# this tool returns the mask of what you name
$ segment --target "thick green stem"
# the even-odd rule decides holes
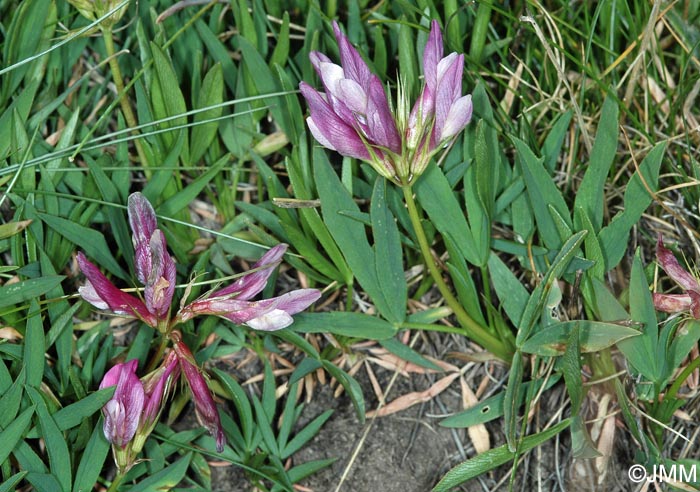
[[[430,249],[415,202],[411,186],[407,185],[402,187],[409,215],[419,243],[420,249],[427,267],[438,289],[444,298],[447,304],[452,310],[467,336],[504,361],[510,363],[512,356],[509,349],[498,339],[491,334],[468,314],[453,294],[443,278]]]
[[[138,126],[137,120],[134,114],[128,99],[118,61],[115,55],[116,51],[114,46],[113,37],[111,29],[107,29],[103,28],[102,32],[107,54],[109,58],[109,63],[112,76],[117,92],[117,96],[128,127],[133,128]],[[134,142],[140,163],[144,168],[149,165],[139,139],[135,139]],[[138,135],[138,133],[135,129],[131,134]]]

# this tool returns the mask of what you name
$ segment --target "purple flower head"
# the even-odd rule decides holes
[[[292,315],[304,310],[320,297],[320,292],[315,289],[299,289],[277,297],[258,301],[249,300],[262,291],[274,269],[280,262],[287,248],[286,244],[280,244],[271,249],[256,262],[251,272],[245,275],[229,286],[218,290],[201,299],[196,300],[183,308],[178,314],[179,321],[184,322],[198,315],[216,315],[238,324],[245,324],[254,329],[267,331],[278,330],[289,326],[293,321]]]
[[[220,420],[217,408],[210,391],[200,369],[197,365],[191,352],[187,346],[175,334],[176,342],[173,348],[176,354],[182,371],[186,379],[191,392],[197,418],[201,425],[207,428],[210,433],[215,439],[217,452],[222,453],[226,440]]]
[[[145,392],[141,382],[135,373],[139,361],[135,359],[125,363],[115,365],[105,375],[99,387],[101,389],[116,385],[115,394],[103,407],[104,421],[104,433],[107,440],[115,446],[122,449],[132,440],[137,430],[145,402]]]
[[[700,319],[700,284],[697,279],[681,267],[678,261],[672,252],[663,246],[662,235],[659,235],[656,250],[658,262],[666,273],[684,290],[684,294],[665,294],[653,293],[653,301],[656,309],[663,312],[674,313],[689,311],[692,317],[696,319]]]
[[[167,245],[163,232],[156,227],[156,217],[152,206],[141,193],[133,193],[128,198],[128,207],[129,222],[133,233],[132,240],[135,251],[135,267],[137,278],[145,287],[143,301],[120,290],[105,277],[94,264],[88,261],[82,253],[78,253],[78,263],[87,280],[86,284],[78,290],[82,298],[99,309],[107,309],[117,314],[136,317],[152,327],[158,327],[159,323],[167,321],[175,287],[176,273],[174,261],[167,251]]]
[[[315,138],[324,146],[345,155],[368,161],[383,175],[391,178],[396,174],[391,157],[401,153],[401,140],[383,85],[377,76],[371,72],[361,56],[341,31],[338,25],[335,21],[333,27],[340,51],[341,65],[334,64],[326,55],[315,51],[310,54],[310,59],[324,86],[325,93],[318,92],[303,81],[299,88],[309,104],[311,115],[307,120],[310,129]]]
[[[325,92],[318,92],[302,81],[300,89],[309,106],[311,115],[307,120],[311,132],[320,144],[341,154],[370,162],[379,173],[399,184],[406,184],[422,173],[430,160],[443,146],[462,131],[471,118],[472,112],[471,95],[462,96],[462,77],[465,57],[454,52],[443,58],[443,41],[438,22],[433,20],[423,59],[425,82],[419,98],[409,113],[404,90],[399,83],[398,111],[396,115],[392,113],[381,81],[373,74],[334,21],[333,26],[340,52],[341,65],[336,65],[324,54],[315,51],[310,54],[311,61],[321,79]]]

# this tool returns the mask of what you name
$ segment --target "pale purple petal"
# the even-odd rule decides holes
[[[460,98],[452,105],[442,128],[442,132],[439,137],[439,141],[443,141],[456,135],[464,129],[471,119],[473,109],[471,95],[467,95]]]
[[[437,85],[437,69],[439,61],[442,57],[443,53],[443,41],[441,31],[437,21],[433,20],[431,24],[431,29],[428,40],[423,55],[423,61],[424,75],[427,86],[434,89]]]
[[[99,309],[105,310],[109,309],[109,305],[103,300],[95,290],[94,287],[89,280],[86,280],[86,283],[78,288],[78,292],[81,297],[86,301]]]
[[[367,94],[358,83],[350,79],[342,79],[338,81],[338,97],[342,98],[349,109],[354,112],[366,114],[367,110],[368,97]]]
[[[432,146],[433,147],[439,143],[438,136],[442,134],[444,126],[451,108],[458,98],[461,91],[461,79],[463,71],[464,56],[453,53],[439,63],[441,64],[450,57],[452,58],[449,64],[446,63],[442,74],[438,76],[438,85],[435,97],[435,123]]]
[[[103,408],[104,420],[104,432],[107,439],[112,443],[122,448],[133,438],[136,432],[145,403],[145,393],[141,382],[135,373],[138,361],[134,359],[126,363],[117,365],[108,372],[102,382],[100,388],[112,386],[116,377],[116,389],[112,398]]]
[[[98,307],[102,306],[106,304],[110,310],[117,314],[136,317],[153,327],[157,325],[157,320],[140,299],[123,292],[111,283],[99,270],[95,265],[88,261],[81,251],[77,256],[78,263],[81,270],[88,280],[89,285],[86,285],[81,294],[84,292],[87,296],[85,300]],[[94,302],[97,297],[103,302]]]
[[[685,290],[700,290],[700,286],[697,279],[694,278],[691,274],[681,267],[674,254],[668,249],[664,247],[661,235],[658,236],[656,252],[659,263],[665,272],[677,283]]]
[[[127,208],[129,220],[133,235],[132,240],[135,250],[135,266],[137,277],[144,285],[151,269],[149,242],[153,234],[157,227],[156,215],[152,206],[145,196],[137,192],[129,195]]]
[[[370,155],[365,145],[355,129],[337,115],[319,93],[304,82],[300,82],[300,89],[308,104],[311,112],[311,116],[319,132],[323,135],[326,140],[332,144],[333,148],[343,155],[368,160],[370,159]]]
[[[369,138],[372,142],[383,147],[387,148],[397,154],[401,152],[401,139],[398,132],[394,118],[389,107],[386,93],[383,86],[378,78],[373,75],[370,84],[368,93],[369,97],[367,105],[367,123]]]
[[[248,300],[262,291],[266,284],[269,277],[281,261],[288,247],[285,243],[280,243],[265,253],[252,267],[254,271],[245,275],[229,286],[213,293],[210,297],[221,297],[235,294],[235,298],[239,300]]]
[[[331,150],[338,151],[332,144],[323,134],[315,123],[312,117],[307,117],[306,121],[313,136],[322,146]]]
[[[366,91],[368,89],[369,81],[372,74],[364,61],[356,49],[352,45],[344,34],[340,30],[338,24],[334,20],[333,25],[334,31],[339,47],[341,62],[346,77],[358,82]]]

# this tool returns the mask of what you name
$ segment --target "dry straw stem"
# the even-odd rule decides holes
[[[533,3],[543,15],[551,40],[547,39],[539,25],[528,9],[528,15],[521,16],[520,20],[529,23],[533,26],[535,33],[545,49],[545,53],[554,66],[559,78],[560,82],[564,84],[570,96],[570,101],[577,119],[583,138],[584,143],[588,152],[592,150],[592,140],[588,132],[581,109],[576,100],[576,95],[567,78],[565,67],[565,59],[564,55],[553,50],[552,45],[560,47],[564,45],[563,40],[555,22],[543,6],[537,0]]]

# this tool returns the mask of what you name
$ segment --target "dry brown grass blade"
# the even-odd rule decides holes
[[[475,449],[479,454],[489,450],[490,448],[490,436],[484,424],[480,424],[468,427],[467,432],[473,444]],[[479,403],[476,395],[468,385],[464,377],[460,377],[460,382],[461,386],[463,407],[465,410]]]
[[[376,410],[367,412],[367,417],[371,418],[375,416],[382,417],[407,409],[416,404],[429,401],[449,387],[449,386],[456,378],[460,376],[460,373],[453,373],[440,379],[425,391],[408,393],[397,398],[387,405]]]

